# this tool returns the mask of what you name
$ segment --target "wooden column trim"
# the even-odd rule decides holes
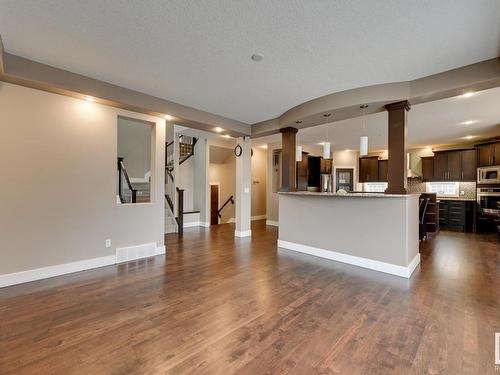
[[[282,184],[281,191],[296,191],[296,134],[298,131],[298,129],[293,127],[287,127],[280,129],[282,136],[282,171],[281,169]]]
[[[406,143],[407,133],[407,113],[410,109],[410,103],[406,100],[385,105],[385,108],[388,112],[388,152],[389,156],[388,161],[388,186],[384,194],[407,194],[407,147]]]

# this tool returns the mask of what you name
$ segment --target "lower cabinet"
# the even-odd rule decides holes
[[[442,229],[450,229],[463,231],[472,230],[474,218],[474,206],[475,202],[471,201],[439,200],[439,227]]]

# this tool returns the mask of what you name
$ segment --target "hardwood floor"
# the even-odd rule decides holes
[[[6,374],[385,374],[494,374],[494,332],[500,332],[500,247],[494,236],[444,232],[421,247],[422,264],[410,280],[284,250],[276,251],[277,229],[254,221],[252,239],[233,237],[234,225],[221,225],[209,230],[195,228],[187,229],[182,240],[167,235],[167,256],[89,271],[22,285],[0,289],[0,374]]]

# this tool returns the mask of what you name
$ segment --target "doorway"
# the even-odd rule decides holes
[[[210,223],[211,225],[215,225],[219,224],[218,209],[219,211],[219,185],[212,185],[211,183],[210,188],[210,213],[211,211],[210,218],[211,216]]]

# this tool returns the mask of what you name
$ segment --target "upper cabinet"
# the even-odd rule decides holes
[[[434,156],[424,157],[421,158],[422,164],[422,178],[424,182],[431,181],[435,180],[434,179],[434,159]]]
[[[359,183],[370,182],[374,182],[379,181],[378,162],[378,156],[371,157],[365,157],[359,158]]]
[[[476,181],[476,152],[473,148],[469,150],[456,150],[435,152],[434,157],[422,157],[422,176],[424,181]]]
[[[384,182],[388,180],[388,160],[386,159],[384,160],[379,160],[378,163],[378,181]]]
[[[480,167],[498,165],[500,165],[500,142],[495,142],[497,143],[492,143],[480,145],[476,146],[477,152],[477,166]]]
[[[460,152],[461,156],[461,181],[476,181],[477,170],[476,165],[476,150],[465,150]]]

